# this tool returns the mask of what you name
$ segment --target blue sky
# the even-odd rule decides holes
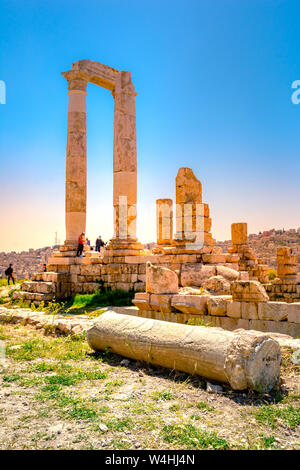
[[[68,101],[67,83],[60,73],[71,68],[72,62],[83,59],[95,60],[121,70],[129,70],[138,95],[136,99],[138,160],[138,236],[142,242],[155,241],[155,199],[162,197],[175,197],[175,179],[179,166],[190,166],[203,185],[203,202],[209,203],[213,222],[213,236],[218,239],[229,239],[231,222],[247,221],[249,233],[270,228],[299,228],[300,165],[299,152],[300,107],[291,103],[292,82],[300,78],[300,33],[299,24],[300,2],[291,0],[112,0],[108,1],[46,0],[0,0],[0,80],[6,81],[6,105],[0,105],[0,196],[2,201],[0,215],[0,250],[17,250],[53,244],[55,230],[63,243],[64,237],[64,195],[67,110]],[[87,100],[88,175],[88,200],[87,233],[92,240],[100,233],[107,240],[112,234],[112,188],[113,98],[108,91],[89,84]]]

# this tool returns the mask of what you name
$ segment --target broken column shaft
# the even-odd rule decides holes
[[[113,352],[132,359],[139,360],[201,376],[230,384],[233,389],[240,390],[249,388],[259,391],[268,391],[278,384],[280,373],[281,352],[278,342],[259,333],[249,333],[245,331],[233,332],[197,326],[184,325],[120,314],[113,312],[107,312],[100,316],[91,329],[87,331],[87,340],[91,348],[96,351],[108,348]]]

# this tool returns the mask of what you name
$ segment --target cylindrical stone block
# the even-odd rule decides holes
[[[246,244],[248,243],[247,234],[247,223],[232,223],[231,228],[231,233],[232,243],[233,245]]]
[[[87,81],[72,71],[63,75],[68,79],[69,89],[68,125],[67,136],[66,169],[66,242],[72,244],[76,244],[79,235],[86,230],[86,192],[87,179],[86,156],[86,93]]]
[[[197,374],[213,380],[229,383],[233,389],[240,390],[249,388],[262,392],[268,391],[278,385],[280,376],[281,351],[278,342],[262,333],[241,331],[233,332],[198,326],[184,325],[120,314],[111,311],[103,314],[95,322],[93,327],[87,331],[86,337],[90,347],[96,351],[108,348],[114,353],[130,358],[193,374]]]
[[[123,238],[136,239],[136,213],[137,191],[137,166],[136,133],[135,91],[131,80],[131,76],[130,72],[120,72],[120,76],[116,81],[115,90],[113,94],[115,100],[114,121],[114,176],[113,199],[114,211],[115,215],[114,220],[114,238]],[[127,218],[119,216],[124,212],[128,214]],[[124,209],[125,201],[128,206],[127,210]],[[123,224],[121,228],[120,223]]]

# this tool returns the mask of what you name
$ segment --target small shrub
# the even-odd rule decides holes
[[[270,281],[275,279],[277,276],[277,271],[274,269],[269,269],[268,272],[268,277]]]

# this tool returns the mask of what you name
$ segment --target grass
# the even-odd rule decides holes
[[[8,284],[7,278],[0,278],[0,288],[2,287],[6,287]],[[22,283],[25,281],[23,280],[15,280],[15,283],[18,284]],[[10,280],[10,285],[12,285],[11,281]]]
[[[161,435],[164,441],[170,444],[176,444],[180,446],[186,446],[203,450],[208,449],[225,450],[229,448],[227,441],[218,437],[216,433],[211,431],[203,430],[196,427],[192,424],[188,423],[183,425],[167,425],[162,428]]]
[[[94,317],[101,315],[105,310],[100,311],[100,307],[117,306],[132,306],[132,301],[134,297],[134,290],[126,291],[119,289],[114,290],[108,289],[99,289],[91,294],[77,294],[64,302],[54,300],[46,303],[42,302],[37,306],[32,302],[30,306],[33,311],[43,312],[54,315],[63,314],[85,314],[89,316]],[[15,299],[10,302],[11,306],[17,306],[20,308],[28,308],[28,305],[26,301]],[[1,296],[0,298],[0,304],[1,302]]]
[[[205,402],[202,401],[202,402],[197,403],[196,406],[199,410],[214,411],[214,407],[212,407]]]
[[[289,428],[294,429],[300,425],[300,406],[296,407],[292,405],[289,405],[285,407],[281,407],[274,405],[263,405],[259,410],[255,412],[255,417],[258,422],[263,423],[269,425],[274,430],[278,425],[278,424],[282,423],[289,427]]]
[[[115,306],[125,306],[132,305],[132,301],[134,297],[134,291],[130,291],[128,292],[120,289],[114,290],[99,290],[92,294],[76,294],[72,301],[71,305],[69,307],[69,311],[75,309],[92,308],[96,307]]]
[[[128,430],[133,428],[133,422],[131,418],[126,418],[122,419],[113,419],[109,421],[105,422],[105,423],[108,428],[109,429],[115,431],[123,431],[126,429]]]
[[[175,398],[172,393],[171,391],[165,391],[157,392],[157,391],[152,393],[152,398],[155,400],[164,401],[171,400]]]
[[[2,432],[0,439],[0,449],[15,448],[41,449],[56,448],[58,441],[62,448],[71,449],[102,448],[102,441],[107,449],[134,449],[136,441],[144,449],[251,449],[256,450],[300,448],[299,433],[300,415],[298,403],[300,399],[297,382],[299,375],[295,374],[299,367],[291,363],[292,350],[285,350],[284,359],[283,378],[290,377],[295,381],[295,387],[287,394],[262,396],[254,393],[225,391],[221,396],[208,395],[203,384],[204,379],[186,375],[178,377],[168,371],[152,365],[156,373],[148,375],[146,364],[132,363],[133,367],[129,369],[121,366],[122,358],[108,351],[98,354],[93,354],[83,338],[43,336],[42,331],[36,331],[33,327],[9,323],[0,325],[0,336],[5,342],[7,353],[7,366],[0,370],[0,386],[7,397],[0,407],[0,420]],[[48,430],[59,424],[62,430],[60,434],[54,434]],[[108,428],[101,431],[100,424],[104,424]]]

